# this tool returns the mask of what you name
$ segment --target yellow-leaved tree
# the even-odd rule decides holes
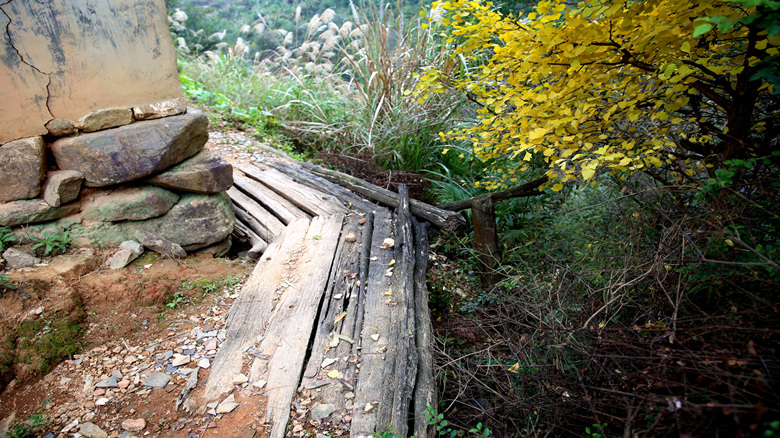
[[[423,72],[416,91],[420,100],[447,87],[458,88],[479,104],[477,124],[463,130],[442,134],[446,138],[472,141],[477,157],[502,163],[502,170],[512,175],[526,169],[529,160],[544,159],[552,190],[560,190],[567,181],[592,179],[598,171],[643,171],[659,176],[659,167],[664,169],[664,178],[679,182],[720,166],[726,160],[766,155],[778,136],[777,96],[772,94],[772,86],[756,74],[766,60],[777,56],[780,36],[769,36],[763,28],[739,21],[753,12],[748,6],[727,1],[649,0],[588,0],[571,9],[564,1],[540,1],[535,12],[527,16],[501,15],[488,3],[466,0],[435,1],[433,10],[459,55],[480,66],[464,77],[449,77],[433,69]],[[707,16],[737,25],[693,34]],[[486,188],[503,185],[504,181],[495,181]]]

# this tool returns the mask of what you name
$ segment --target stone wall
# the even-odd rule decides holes
[[[135,0],[72,0],[65,2],[34,2],[23,0],[0,0],[0,57],[0,226],[24,227],[24,235],[70,230],[71,237],[84,236],[100,243],[115,244],[128,240],[172,246],[174,253],[207,249],[225,252],[234,221],[232,206],[224,191],[232,185],[232,166],[203,150],[207,137],[208,119],[200,110],[188,109],[182,95],[163,0],[139,2]]]

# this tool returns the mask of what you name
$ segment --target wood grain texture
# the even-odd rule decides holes
[[[239,167],[234,173],[234,184],[251,197],[256,200],[270,212],[279,218],[282,223],[286,225],[297,219],[311,217],[286,198],[280,195],[263,184],[257,178],[263,176],[257,172],[257,167],[249,165]]]

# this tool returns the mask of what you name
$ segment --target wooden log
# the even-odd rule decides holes
[[[360,361],[361,365],[355,392],[355,401],[350,433],[351,438],[370,437],[377,429],[377,406],[380,401],[380,394],[384,376],[385,358],[392,358],[396,347],[390,343],[392,327],[390,313],[394,307],[385,301],[392,302],[393,296],[384,294],[390,290],[391,278],[384,275],[394,257],[394,251],[383,244],[384,239],[392,237],[392,223],[389,211],[385,210],[375,213],[365,294],[363,298],[364,318],[361,330],[360,343],[361,348]]]
[[[482,194],[475,197],[464,200],[456,201],[439,205],[438,208],[450,211],[460,211],[470,208],[475,200],[490,197],[494,201],[498,201],[521,197],[535,196],[543,193],[535,189],[545,183],[549,180],[547,176],[545,176],[518,186],[496,192]]]
[[[352,437],[368,437],[375,433],[391,432],[399,436],[407,436],[411,400],[414,390],[418,362],[415,338],[414,294],[413,279],[415,264],[408,193],[402,186],[399,210],[394,221],[394,247],[388,248],[387,234],[380,231],[382,226],[381,219],[375,221],[365,305],[365,315],[361,336],[362,354],[351,431]],[[392,264],[387,259],[387,253],[392,253]]]
[[[259,181],[278,194],[284,197],[302,210],[314,216],[322,215],[341,214],[347,213],[348,209],[336,198],[319,190],[313,189],[305,185],[296,182],[277,170],[272,168],[261,169],[255,166],[254,170],[248,171],[253,166],[246,166],[249,175]]]
[[[377,205],[358,196],[341,186],[301,168],[295,165],[282,161],[271,162],[271,166],[298,182],[309,186],[316,189],[321,190],[334,196],[341,200],[344,204],[361,212],[368,213],[377,209]]]
[[[475,198],[472,202],[472,218],[475,236],[475,242],[481,282],[484,287],[491,287],[499,281],[500,277],[497,272],[497,268],[500,263],[496,228],[495,211],[493,201],[491,197]]]
[[[311,217],[304,212],[287,199],[281,196],[261,183],[251,178],[254,166],[243,166],[234,170],[234,185],[241,189],[245,193],[257,201],[270,212],[280,219],[281,222],[286,225],[297,219]]]
[[[413,220],[415,258],[414,281],[414,289],[415,315],[417,319],[415,336],[419,361],[418,366],[417,379],[414,390],[414,436],[418,438],[432,438],[436,435],[435,427],[429,423],[428,413],[437,414],[436,386],[435,382],[433,345],[434,339],[426,280],[427,266],[429,251],[427,223]]]
[[[251,246],[251,247],[248,253],[251,258],[257,258],[267,249],[268,243],[253,231],[250,227],[237,218],[235,225],[233,234],[240,239],[245,239]]]
[[[345,174],[308,163],[301,163],[302,167],[335,183],[361,194],[374,201],[393,207],[399,207],[399,195],[392,192],[359,179]],[[459,214],[438,208],[417,200],[410,200],[411,212],[415,215],[428,221],[440,228],[452,231],[466,224],[466,220]]]
[[[234,205],[236,216],[258,234],[258,236],[267,242],[273,241],[284,229],[284,224],[272,214],[266,210],[258,203],[235,187],[231,187],[227,193]]]

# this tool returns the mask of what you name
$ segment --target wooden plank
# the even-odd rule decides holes
[[[417,377],[414,392],[414,436],[420,438],[433,438],[436,434],[434,425],[429,424],[428,417],[429,409],[433,409],[433,415],[437,415],[437,408],[433,346],[434,339],[426,280],[427,266],[429,251],[427,223],[413,220],[415,256],[414,283],[416,327],[416,341],[419,358]]]
[[[349,207],[365,213],[372,212],[377,209],[377,205],[358,196],[341,186],[301,168],[295,165],[282,161],[271,162],[271,166],[298,182],[330,194],[336,197]]]
[[[243,354],[246,349],[256,343],[258,336],[264,333],[275,304],[274,296],[279,285],[279,280],[289,273],[288,266],[282,263],[294,251],[298,249],[309,228],[309,220],[301,219],[290,224],[275,241],[270,244],[253,271],[227,315],[226,326],[227,331],[226,338],[212,364],[205,390],[204,398],[206,402],[212,401],[231,388],[234,375],[241,372],[243,365]]]
[[[293,180],[277,170],[272,168],[261,169],[255,166],[256,171],[248,170],[253,166],[246,166],[245,171],[250,176],[261,182],[269,188],[284,197],[304,211],[314,216],[336,214],[345,214],[349,210],[336,198],[319,190],[315,190]]]
[[[388,210],[375,214],[364,306],[364,319],[361,331],[360,342],[361,348],[360,363],[350,435],[354,437],[369,437],[376,432],[389,431],[393,426],[388,418],[379,418],[378,414],[380,405],[392,404],[393,390],[385,387],[387,374],[392,373],[396,355],[401,353],[396,342],[397,332],[406,327],[394,326],[398,321],[397,291],[393,288],[394,278],[386,276],[390,267],[390,262],[396,258],[396,247],[388,248],[385,239],[394,237],[392,233],[393,225]],[[386,407],[382,406],[383,415],[387,415]]]
[[[351,176],[315,165],[301,162],[302,167],[333,182],[383,204],[394,207],[399,207],[399,195],[388,190]],[[465,225],[466,221],[460,214],[438,208],[417,200],[411,200],[411,210],[413,214],[426,220],[438,227],[447,230],[454,230]]]
[[[228,195],[234,204],[237,217],[256,232],[261,238],[267,242],[272,242],[284,229],[285,225],[258,203],[234,186],[227,190]]]
[[[299,390],[299,399],[309,398],[316,402],[333,405],[336,413],[343,412],[352,407],[357,366],[357,357],[355,330],[359,308],[360,290],[365,281],[360,271],[362,250],[366,235],[371,235],[372,223],[359,224],[361,216],[353,216],[345,224],[328,286],[325,293],[325,301],[316,328],[316,334],[311,350],[311,355],[307,364]],[[340,375],[334,379],[327,374],[335,369]],[[350,234],[355,235],[355,241],[349,242],[343,238]],[[317,382],[328,382],[328,385],[315,389]],[[351,392],[351,397],[346,396]]]
[[[270,438],[282,438],[285,434],[291,404],[301,378],[308,346],[325,289],[342,227],[343,214],[314,217],[304,239],[299,240],[297,248],[290,252],[284,262],[286,273],[269,279],[275,289],[270,295],[266,293],[265,300],[274,295],[278,297],[262,340],[256,349],[262,362],[260,366],[251,366],[250,381],[267,380],[265,394],[267,398],[265,420],[273,422]]]
[[[282,223],[286,225],[297,219],[311,217],[288,200],[254,179],[250,178],[251,174],[257,167],[251,166],[242,166],[234,170],[234,185],[238,187],[249,196],[257,201],[270,212],[279,218]]]

